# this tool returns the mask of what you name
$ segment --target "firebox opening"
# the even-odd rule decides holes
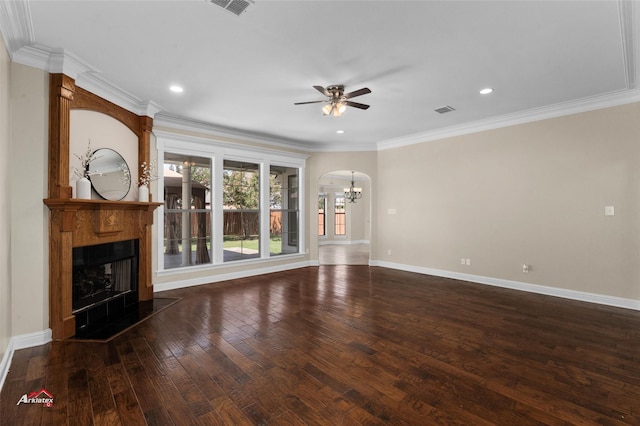
[[[76,318],[76,336],[89,335],[120,321],[132,311],[138,311],[138,240],[127,240],[118,242],[73,248],[73,269],[72,312]]]

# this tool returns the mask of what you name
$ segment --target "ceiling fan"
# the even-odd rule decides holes
[[[349,106],[365,110],[371,106],[356,102],[350,101],[351,98],[371,93],[371,90],[367,88],[363,88],[349,93],[344,94],[344,86],[340,85],[333,85],[326,88],[319,86],[312,86],[317,90],[328,98],[328,99],[318,101],[300,102],[294,103],[294,105],[299,105],[317,103],[328,103],[322,109],[324,115],[330,115],[334,117],[340,117],[345,110],[347,106]]]

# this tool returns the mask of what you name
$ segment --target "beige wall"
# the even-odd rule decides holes
[[[12,122],[11,167],[11,284],[12,336],[44,331],[49,327],[48,308],[48,211],[42,200],[47,197],[48,107],[48,75],[45,71],[14,63],[11,68],[11,118]]]
[[[103,113],[87,110],[70,110],[70,152],[69,183],[75,189],[75,183],[78,178],[74,173],[74,169],[81,169],[81,163],[75,155],[83,156],[86,152],[89,142],[92,151],[102,148],[109,148],[119,153],[128,165],[131,175],[131,189],[125,197],[124,201],[137,201],[138,159],[138,138],[136,134],[119,121]],[[92,198],[101,199],[98,195],[92,189]]]
[[[381,261],[483,276],[630,299],[640,300],[640,104],[627,105],[382,151],[378,154],[378,221],[373,223],[377,234],[372,256]],[[604,216],[605,206],[615,206],[615,216]],[[521,271],[523,263],[530,264],[532,269],[527,275]],[[461,266],[460,258],[471,258],[471,266]],[[389,214],[389,209],[395,209],[397,214]]]
[[[10,194],[10,143],[11,139],[10,134],[10,94],[9,96],[11,64],[2,36],[0,34],[0,361],[4,357],[11,335],[11,260],[10,243],[11,239],[10,228],[10,207],[11,201]]]

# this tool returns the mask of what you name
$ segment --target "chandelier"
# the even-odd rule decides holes
[[[352,171],[352,177],[351,184],[349,188],[344,188],[344,197],[349,200],[350,203],[355,203],[357,200],[362,198],[362,188],[360,187],[355,187],[354,176],[354,171]]]

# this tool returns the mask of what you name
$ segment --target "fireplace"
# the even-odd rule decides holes
[[[131,312],[137,310],[138,300],[138,239],[73,248],[72,307],[72,313],[76,319],[76,336],[82,336],[91,335],[102,329],[107,328],[120,321]]]
[[[72,198],[72,190],[69,183],[70,169],[70,159],[71,109],[96,111],[118,120],[138,136],[138,152],[137,159],[139,174],[144,163],[149,164],[151,159],[151,135],[153,120],[150,115],[138,115],[75,85],[75,79],[63,74],[49,74],[49,91],[48,196],[44,201],[49,209],[49,325],[55,340],[72,338],[80,330],[85,330],[87,325],[94,324],[96,319],[120,308],[120,301],[124,307],[137,295],[138,307],[153,301],[152,264],[152,230],[154,210],[164,203],[92,199],[84,200]],[[112,259],[99,264],[92,264],[84,271],[74,271],[74,263],[85,255],[76,255],[74,249],[135,240],[135,256],[124,256],[131,259],[131,277],[136,276],[129,288],[116,290],[113,276],[115,271],[128,268],[117,259]],[[101,291],[104,298],[95,304],[93,298]]]
[[[162,203],[67,199],[44,199],[50,210],[50,233],[49,242],[50,324],[53,339],[67,339],[74,336],[84,338],[101,338],[94,331],[97,326],[117,328],[134,320],[143,301],[153,301],[153,286],[151,280],[151,226],[153,222],[153,211]]]

